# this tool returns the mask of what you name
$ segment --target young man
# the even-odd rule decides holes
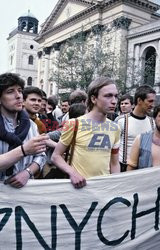
[[[71,93],[69,97],[70,105],[77,103],[81,103],[86,104],[87,96],[86,92],[82,90],[78,90],[80,89],[76,90],[72,92]]]
[[[55,111],[56,105],[54,98],[52,96],[47,99],[46,113],[45,115],[41,115],[40,118],[41,120],[44,124],[46,128],[46,132],[48,133],[48,132],[56,130],[59,126],[59,124],[54,115],[53,114],[54,109]]]
[[[154,123],[152,118],[148,116],[147,115],[151,113],[154,106],[156,95],[156,94],[155,90],[151,87],[147,85],[143,85],[139,87],[138,87],[135,93],[134,99],[135,103],[135,107],[133,111],[129,114],[124,115],[117,117],[115,121],[118,122],[119,125],[121,129],[121,135],[120,150],[119,159],[121,167],[121,172],[126,171],[127,164],[127,160],[130,153],[131,147],[135,138],[138,134],[146,132],[152,130],[154,127]]]
[[[48,178],[66,178],[66,174],[64,174],[61,170],[56,168],[55,165],[52,164],[51,158],[53,151],[57,145],[58,142],[60,138],[62,130],[62,127],[54,131],[48,133],[49,136],[51,140],[48,140],[48,145],[47,143],[48,149],[46,153],[47,155],[47,163],[49,164],[46,164],[43,170],[43,178],[47,179]],[[81,116],[85,114],[87,108],[85,104],[81,103],[74,103],[76,104],[72,104],[69,109],[69,119],[76,118]]]
[[[127,94],[126,94],[122,96],[119,101],[119,106],[120,114],[124,114],[129,113],[132,111],[133,107],[133,97],[131,95]]]
[[[42,134],[47,132],[46,128],[44,124],[38,117],[38,113],[41,108],[42,99],[43,95],[41,90],[37,87],[32,86],[24,88],[23,95],[24,103],[24,107],[27,112],[28,113],[31,120],[36,123],[36,124],[38,128],[39,133]]]
[[[118,92],[114,81],[109,78],[103,77],[99,77],[89,85],[88,92],[88,108],[90,112],[78,118],[78,128],[77,132],[76,139],[72,161],[71,166],[65,162],[62,156],[71,142],[73,137],[75,127],[74,120],[70,120],[64,124],[63,128],[63,132],[60,140],[52,156],[52,159],[56,166],[68,174],[75,188],[80,188],[86,185],[86,178],[94,176],[103,176],[107,175],[111,173],[115,173],[120,171],[118,159],[118,155],[120,131],[118,125],[106,118],[108,113],[115,109],[117,101]]]
[[[24,148],[22,144],[34,137],[38,135],[37,127],[35,123],[30,120],[27,113],[22,109],[23,105],[23,96],[22,92],[24,87],[24,82],[18,75],[11,73],[6,73],[1,75],[0,76],[0,154],[5,153],[21,145],[21,149],[24,156],[12,166],[5,171],[0,171],[0,180],[7,180],[6,182],[12,186],[17,188],[21,188],[27,183],[28,179],[33,177],[36,172],[43,168],[46,160],[46,157],[44,153],[41,153],[37,155],[27,155]],[[47,144],[45,135],[42,140],[42,147]]]
[[[154,131],[152,131],[138,135],[134,141],[132,146],[130,155],[129,157],[127,171],[131,170],[152,167],[160,167],[160,105],[157,105],[154,109],[153,113],[153,117],[155,121],[155,127]]]
[[[58,120],[60,124],[69,119],[69,113],[68,113],[70,105],[69,106],[69,101],[67,98],[65,101],[64,99],[61,103],[61,109],[63,113],[59,118],[58,116]]]

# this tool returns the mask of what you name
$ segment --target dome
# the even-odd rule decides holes
[[[32,14],[31,14],[30,10],[27,11],[29,12],[24,14],[18,18],[18,30],[21,31],[28,32],[36,34],[38,33],[38,19]]]
[[[37,19],[30,11],[29,9],[28,12],[21,15],[20,17],[29,17]]]

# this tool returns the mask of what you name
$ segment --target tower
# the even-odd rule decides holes
[[[8,41],[8,71],[11,72],[18,73],[25,81],[27,87],[27,85],[31,86],[32,85],[36,86],[37,84],[37,59],[38,43],[33,39],[37,36],[38,30],[38,21],[34,15],[30,13],[28,9],[28,13],[24,14],[18,18],[18,27],[12,31],[7,39]]]

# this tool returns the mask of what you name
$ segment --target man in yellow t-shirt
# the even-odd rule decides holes
[[[68,174],[74,187],[80,188],[86,185],[86,179],[93,176],[103,176],[112,173],[120,172],[118,157],[119,144],[120,136],[120,131],[119,126],[110,120],[106,118],[108,113],[114,112],[117,102],[118,92],[114,81],[109,78],[103,77],[99,77],[90,84],[88,88],[88,102],[87,104],[89,112],[85,115],[78,118],[78,128],[72,161],[71,166],[65,162],[62,156],[71,142],[73,137],[75,125],[74,124],[74,120],[70,120],[66,122],[63,128],[63,132],[60,140],[52,156],[52,160],[56,166]]]

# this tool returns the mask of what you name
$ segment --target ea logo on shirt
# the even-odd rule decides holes
[[[109,136],[104,134],[94,134],[88,146],[88,149],[90,149],[94,150],[99,149],[103,150],[104,148],[104,150],[112,148],[111,147],[111,145]]]

